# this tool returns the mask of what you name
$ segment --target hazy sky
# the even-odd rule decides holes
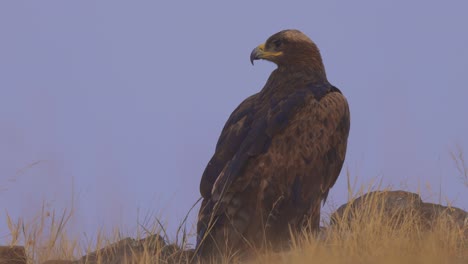
[[[249,60],[251,50],[275,32],[289,28],[299,28],[316,42],[322,53],[329,81],[341,89],[349,101],[352,118],[348,149],[344,170],[348,169],[352,178],[358,177],[358,185],[381,180],[384,186],[422,192],[423,199],[438,203],[439,199],[468,210],[468,193],[448,153],[457,146],[468,152],[468,21],[466,1],[340,1],[308,1],[300,2],[246,1],[242,4],[194,1],[188,3],[147,1],[15,1],[0,1],[0,241],[8,240],[5,212],[15,219],[21,216],[31,220],[39,212],[44,201],[48,210],[69,208],[74,200],[75,213],[70,228],[70,233],[92,237],[100,230],[107,232],[116,226],[133,235],[139,219],[151,214],[167,221],[172,239],[175,228],[199,196],[198,188],[201,175],[212,154],[219,134],[229,115],[244,98],[260,90],[274,67],[270,62],[259,62],[251,66]],[[330,203],[340,205],[347,200],[346,176],[343,172],[329,196]],[[198,206],[188,220],[194,224]]]

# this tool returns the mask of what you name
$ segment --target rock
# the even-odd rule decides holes
[[[128,237],[117,242],[96,251],[86,255],[81,258],[77,263],[82,264],[95,264],[100,263],[105,264],[122,263],[127,260],[131,258],[135,253],[140,251],[139,244],[137,241]]]
[[[174,244],[171,244],[164,248],[160,255],[161,259],[165,261],[164,263],[192,263],[191,261],[194,256],[195,250],[193,249],[185,250],[179,249],[181,248]]]
[[[188,263],[193,256],[195,250],[183,250],[175,244],[168,245],[160,235],[152,235],[143,239],[137,240],[128,237],[110,245],[84,256],[80,259],[76,261],[66,260],[50,260],[42,264],[110,264],[133,263]]]
[[[403,213],[412,213],[415,209],[420,207],[423,202],[418,194],[402,191],[377,191],[373,192],[370,192],[359,197],[346,204],[344,204],[337,209],[331,216],[331,224],[347,222],[349,223],[356,215],[363,217],[371,217],[376,210],[381,210],[386,216],[391,217]]]
[[[419,209],[420,215],[422,220],[426,227],[432,227],[435,223],[437,219],[442,219],[447,220],[449,224],[453,224],[461,229],[465,229],[466,236],[468,239],[468,212],[465,211],[459,208],[453,207],[448,207],[437,204],[427,203],[423,203]]]
[[[42,264],[112,264],[129,263],[134,263],[129,260],[135,260],[137,263],[141,263],[138,260],[143,258],[143,254],[146,252],[148,256],[156,258],[158,256],[167,255],[171,252],[168,251],[169,247],[161,236],[157,235],[152,235],[140,240],[136,240],[128,237],[117,242],[109,245],[103,248],[88,254],[76,261],[66,260],[49,260]]]
[[[155,254],[163,248],[167,246],[166,242],[165,241],[160,235],[156,234],[152,235],[140,240],[137,242],[139,246],[140,251],[143,252],[146,246],[146,250],[150,253]]]
[[[362,222],[367,221],[367,218],[375,215],[376,210],[382,210],[383,216],[397,224],[405,217],[409,216],[414,218],[426,228],[430,229],[441,219],[447,219],[449,224],[453,224],[462,230],[465,230],[468,238],[468,212],[458,208],[429,203],[424,203],[419,195],[414,193],[403,191],[375,191],[363,195],[346,204],[342,205],[332,214],[330,222],[332,226],[338,223],[350,223],[358,214]]]
[[[25,264],[27,263],[27,259],[24,247],[20,246],[0,246],[0,264]]]

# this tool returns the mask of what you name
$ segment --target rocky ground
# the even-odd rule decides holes
[[[369,209],[369,204],[376,206],[384,216],[394,223],[395,228],[409,216],[417,221],[419,226],[429,232],[440,219],[445,219],[446,224],[453,225],[461,230],[468,242],[468,212],[454,207],[448,207],[437,204],[424,203],[418,194],[402,191],[378,191],[365,194],[338,208],[332,215],[328,230],[339,224],[352,223],[354,217],[358,215],[363,224],[370,220],[371,215],[364,212]],[[140,240],[126,238],[108,246],[84,256],[77,260],[49,260],[42,264],[110,264],[126,263],[129,258],[137,262],[146,263],[147,258],[156,263],[185,263],[193,257],[194,250],[182,250],[177,245],[169,244],[160,235],[153,235]],[[3,246],[0,250],[0,264],[27,264],[26,250],[20,246],[11,247]],[[319,238],[325,239],[328,232],[327,228],[322,228]],[[160,258],[155,261],[154,256]]]

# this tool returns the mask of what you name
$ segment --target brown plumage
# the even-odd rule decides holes
[[[197,228],[197,250],[201,256],[207,256],[263,248],[267,246],[279,247],[288,242],[290,230],[296,231],[308,226],[312,231],[319,229],[320,209],[321,202],[326,200],[329,190],[336,181],[344,162],[350,123],[348,103],[339,90],[328,82],[318,47],[306,36],[298,30],[285,30],[275,34],[251,53],[251,60],[264,59],[276,63],[278,67],[271,74],[263,89],[245,100],[234,110],[224,127],[217,144],[216,149],[203,174],[200,185],[200,189],[203,200],[200,210]]]

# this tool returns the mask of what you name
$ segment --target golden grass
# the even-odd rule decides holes
[[[395,217],[388,218],[382,211],[373,208],[369,211],[361,213],[351,212],[354,218],[349,222],[340,222],[335,226],[329,228],[321,241],[307,234],[301,234],[290,253],[281,253],[278,261],[268,261],[272,256],[266,256],[266,260],[258,263],[453,263],[458,260],[462,263],[468,263],[468,242],[465,238],[466,226],[463,230],[456,226],[452,225],[448,219],[441,217],[434,225],[433,230],[425,230],[414,215],[403,216],[398,225],[394,223]],[[463,257],[465,262],[461,262]]]
[[[247,263],[288,263],[318,263],[336,264],[412,263],[458,263],[468,264],[468,219],[465,220],[464,226],[454,225],[451,219],[443,215],[434,221],[430,230],[420,223],[420,219],[414,210],[396,211],[390,215],[383,208],[384,196],[370,196],[364,208],[347,207],[341,217],[336,218],[333,225],[325,224],[325,229],[320,234],[302,233],[293,235],[290,249],[279,252],[270,251],[259,253],[253,258],[243,261]],[[45,205],[33,220],[27,222],[22,219],[13,219],[6,213],[6,219],[10,233],[9,246],[24,245],[28,258],[28,263],[42,263],[50,259],[78,260],[87,254],[90,263],[101,264],[108,263],[113,257],[122,256],[122,252],[111,246],[118,241],[132,246],[125,254],[125,261],[116,263],[142,264],[151,263],[191,263],[182,250],[190,248],[189,233],[186,229],[188,215],[194,207],[190,209],[185,218],[180,224],[173,241],[168,241],[169,237],[163,224],[157,217],[146,215],[143,220],[137,219],[138,227],[136,238],[124,240],[125,236],[117,229],[110,238],[100,233],[83,244],[79,238],[67,236],[67,225],[73,214],[73,203],[70,209],[59,213],[46,211]],[[372,182],[355,192],[357,179],[353,183],[347,170],[348,200],[352,201],[366,193],[382,189],[380,183]],[[461,148],[458,148],[450,153],[462,180],[468,188],[468,171]],[[234,263],[238,258],[238,254],[224,256],[214,263]],[[159,241],[139,239],[150,236],[159,236],[171,245],[165,246]],[[331,212],[338,208],[329,208]]]
[[[468,187],[468,166],[465,161],[464,153],[461,146],[457,144],[454,149],[450,150],[450,156],[451,158],[454,162],[455,168],[457,169],[460,178],[466,187]]]
[[[389,217],[381,207],[382,200],[375,198],[370,200],[365,210],[356,210],[349,208],[345,211],[345,217],[338,219],[336,224],[327,227],[326,231],[317,236],[308,233],[296,234],[290,250],[282,252],[269,252],[258,255],[255,260],[251,259],[246,262],[253,263],[402,263],[468,263],[468,224],[461,228],[451,223],[447,217],[441,217],[436,221],[430,231],[422,227],[415,215],[407,212],[399,216],[397,226],[395,217]],[[65,212],[59,215],[47,212],[43,209],[38,217],[28,225],[21,220],[14,221],[7,214],[7,220],[11,236],[10,245],[24,244],[27,252],[30,263],[40,263],[52,259],[78,259],[82,256],[95,251],[123,238],[119,233],[112,240],[98,234],[95,246],[85,245],[79,245],[78,240],[66,236],[66,225],[71,216],[71,212]],[[132,258],[127,258],[126,263],[168,263],[159,258],[165,253],[164,260],[168,257],[160,245],[151,245],[147,242],[143,246],[143,251]],[[165,231],[157,219],[151,228],[143,228],[146,235],[159,234],[164,235]],[[105,263],[105,259],[110,254],[119,254],[111,250],[97,256],[94,263]],[[173,251],[171,260],[182,263],[189,262]],[[187,239],[187,233],[183,231],[180,243],[182,247],[186,247]],[[225,256],[223,263],[231,263],[236,256]],[[346,216],[352,216],[350,221]]]

